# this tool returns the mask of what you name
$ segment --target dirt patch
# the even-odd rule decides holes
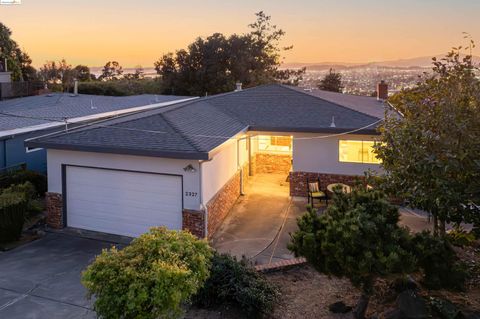
[[[329,311],[328,306],[333,303],[339,301],[343,301],[348,305],[354,306],[360,294],[358,290],[352,287],[349,281],[345,279],[331,278],[319,273],[308,265],[304,265],[289,270],[267,274],[267,278],[279,286],[281,293],[281,299],[280,303],[276,308],[273,314],[273,318],[352,318],[352,314],[334,314]]]
[[[280,319],[313,318],[332,318],[336,319],[353,318],[352,313],[342,314],[334,314],[329,311],[329,305],[338,301],[343,301],[348,305],[354,307],[360,295],[360,291],[352,286],[349,280],[326,276],[317,272],[311,265],[306,264],[282,271],[267,273],[266,277],[279,287],[281,295],[279,302],[270,318]],[[466,292],[458,292],[443,290],[430,291],[423,288],[419,294],[427,300],[431,296],[449,300],[463,310],[467,310],[471,312],[480,311],[480,287],[478,283],[479,273],[475,272],[473,277],[468,281]],[[375,283],[375,292],[370,301],[367,316],[378,315],[394,307],[396,295],[389,286],[389,280],[381,279]],[[246,318],[238,309],[223,307],[208,310],[192,308],[187,313],[186,318],[193,319],[218,319],[222,318],[231,319]],[[480,263],[479,248],[467,247],[458,256],[463,260],[469,260],[477,267]],[[422,277],[417,273],[414,278],[419,281]]]

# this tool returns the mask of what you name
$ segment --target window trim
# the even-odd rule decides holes
[[[27,147],[25,148],[26,152],[26,153],[30,153],[39,151],[45,149],[40,147],[29,148],[31,147]]]

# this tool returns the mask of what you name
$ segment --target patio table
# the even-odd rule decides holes
[[[327,185],[327,190],[333,193],[334,193],[334,188],[341,186],[342,188],[342,192],[347,193],[347,194],[351,192],[351,186],[341,183],[335,183]]]

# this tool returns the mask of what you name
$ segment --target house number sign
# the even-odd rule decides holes
[[[194,192],[186,191],[185,194],[186,197],[197,197],[198,193],[196,192]]]

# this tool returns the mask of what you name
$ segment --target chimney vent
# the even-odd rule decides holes
[[[241,82],[237,82],[236,84],[236,88],[235,90],[236,92],[241,91],[242,91],[242,84]]]
[[[74,91],[73,93],[75,96],[78,95],[78,80],[75,80],[74,83]]]
[[[388,97],[388,84],[383,80],[377,84],[377,100],[382,101],[387,99]]]

